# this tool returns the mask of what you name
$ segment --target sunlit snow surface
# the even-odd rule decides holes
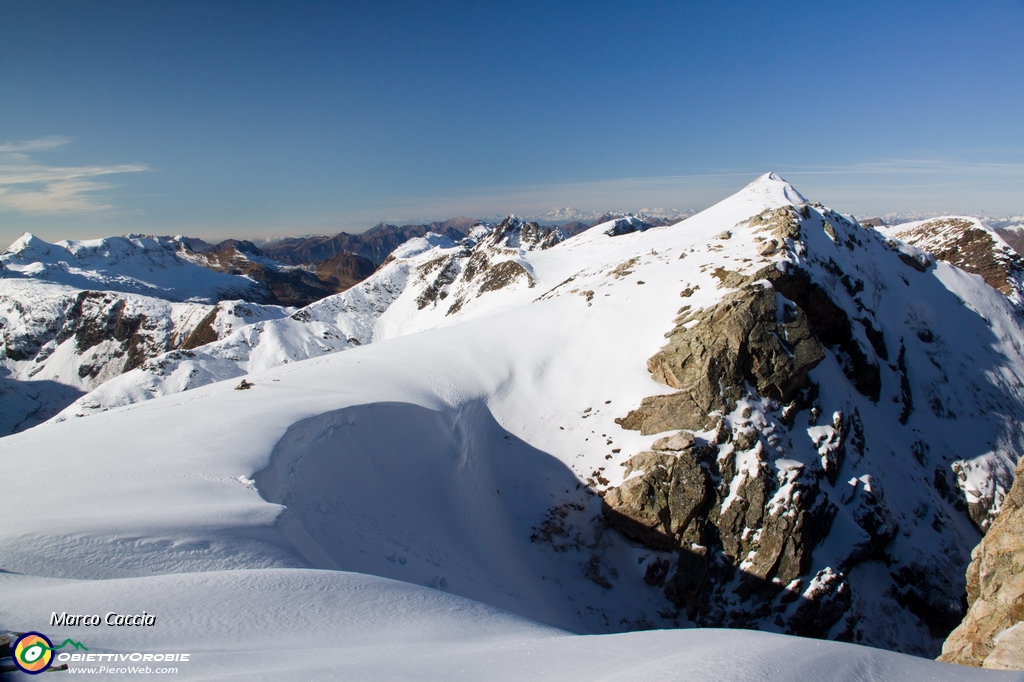
[[[525,259],[536,281],[472,298],[457,317],[417,305],[400,281],[447,245],[426,241],[408,246],[388,275],[319,304],[324,332],[344,319],[373,342],[340,352],[299,352],[316,346],[305,330],[280,319],[240,330],[209,361],[182,368],[231,380],[182,390],[167,383],[111,383],[124,407],[40,427],[0,440],[0,595],[0,628],[76,638],[97,652],[193,652],[176,679],[745,679],[1019,679],[856,646],[742,631],[672,630],[592,635],[660,625],[649,620],[665,598],[644,582],[639,549],[611,532],[564,550],[530,540],[551,505],[572,499],[583,516],[597,512],[599,501],[577,487],[598,466],[615,485],[623,472],[607,455],[615,448],[624,456],[648,448],[653,440],[614,423],[646,396],[667,391],[646,372],[645,361],[660,348],[681,304],[680,289],[699,284],[687,303],[698,309],[722,297],[710,268],[724,264],[740,272],[759,268],[755,242],[719,233],[763,210],[803,200],[789,185],[766,176],[739,195],[679,225],[611,238],[595,230]],[[49,628],[50,613],[140,613],[158,617],[152,628]],[[1002,305],[952,269],[938,270],[971,306],[993,305],[992,319],[1008,320]],[[992,356],[992,379],[1012,386],[1020,367]],[[987,334],[998,346],[1016,331],[996,328],[962,326],[958,334]],[[838,367],[824,362],[815,376],[824,386]],[[946,429],[955,440],[955,426],[924,420],[920,426]],[[233,390],[244,372],[253,388]],[[898,300],[882,310],[903,311]]]
[[[336,571],[270,569],[182,574],[101,581],[50,580],[0,574],[0,587],[6,595],[0,611],[5,626],[28,628],[36,620],[49,618],[49,605],[58,603],[73,613],[133,613],[143,605],[159,619],[154,628],[48,628],[51,638],[78,637],[91,653],[190,652],[190,661],[166,664],[179,670],[172,679],[223,680],[617,680],[640,682],[674,680],[847,680],[854,682],[905,680],[1022,680],[1024,676],[954,666],[865,647],[746,631],[706,630],[664,630],[597,636],[572,635],[451,594],[372,576]],[[97,679],[129,679],[139,675],[105,675]],[[33,679],[26,675],[10,675],[11,679]],[[82,668],[101,664],[71,663]]]

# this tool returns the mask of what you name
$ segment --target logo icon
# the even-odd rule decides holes
[[[52,642],[45,636],[37,632],[28,632],[21,635],[16,641],[13,648],[13,660],[17,668],[28,674],[38,674],[50,667],[54,656]]]

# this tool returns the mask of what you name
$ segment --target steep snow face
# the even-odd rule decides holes
[[[133,235],[82,241],[61,241],[52,245],[27,232],[0,255],[0,277],[35,279],[85,290],[99,290],[138,294],[173,301],[190,301],[213,303],[219,300],[235,298],[262,300],[267,296],[256,282],[245,277],[212,271],[185,260],[177,255],[179,243],[171,239]]]
[[[982,277],[989,285],[1003,293],[1017,304],[1024,304],[1024,258],[995,230],[976,218],[957,216],[947,216],[932,219],[901,224],[879,230],[885,234],[912,245],[967,272]]]
[[[1008,485],[1012,455],[1021,448],[1022,358],[1019,317],[1009,301],[979,280],[908,246],[895,250],[879,234],[823,207],[807,205],[789,184],[768,174],[729,199],[677,225],[617,234],[610,223],[542,250],[502,241],[481,229],[462,242],[427,237],[410,244],[363,284],[282,319],[245,327],[222,341],[163,359],[165,372],[128,373],[93,392],[91,412],[164,393],[164,398],[0,439],[0,457],[29,449],[37,455],[17,469],[15,489],[34,493],[0,497],[0,514],[12,523],[0,532],[0,566],[28,575],[97,580],[182,572],[308,567],[362,571],[444,589],[575,631],[597,632],[709,622],[698,597],[702,587],[721,596],[722,623],[791,631],[808,622],[816,634],[918,652],[936,650],[944,621],[956,617],[968,554]],[[700,476],[704,497],[656,544],[605,524],[606,506],[659,465]],[[670,348],[687,348],[688,332],[713,341],[736,370],[708,376],[739,379],[703,393],[682,362],[648,362]],[[715,315],[747,304],[749,296],[769,315],[757,321],[758,345],[714,325]],[[706,423],[687,422],[683,408],[641,414],[651,399],[677,400],[690,388],[692,399],[707,398]],[[700,571],[699,556],[730,563],[752,580],[745,587]],[[498,288],[481,286],[498,267],[517,274]],[[710,526],[730,530],[734,546],[717,545]],[[645,452],[656,467],[624,466]],[[232,391],[245,371],[252,389]],[[673,576],[700,576],[695,586]],[[777,374],[789,362],[800,371]]]

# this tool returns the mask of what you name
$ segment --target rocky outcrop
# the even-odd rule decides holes
[[[819,490],[820,479],[833,482],[848,448],[856,445],[858,418],[838,415],[820,444],[820,461],[811,466],[795,461],[778,462],[788,416],[812,406],[817,390],[807,374],[826,357],[827,344],[851,346],[850,320],[802,270],[769,266],[749,276],[721,273],[719,279],[739,288],[708,310],[682,312],[668,338],[668,344],[647,362],[652,378],[679,391],[646,399],[618,423],[648,434],[681,430],[654,443],[655,451],[638,454],[626,462],[626,482],[604,493],[604,511],[609,525],[649,548],[676,553],[674,570],[652,569],[647,582],[664,585],[666,597],[700,625],[753,627],[757,620],[773,617],[794,633],[823,637],[844,614],[850,592],[843,575],[823,574],[813,585],[811,596],[801,598],[800,579],[807,580],[812,552],[827,534],[837,509]],[[894,529],[872,516],[871,494],[865,494],[863,523],[870,537],[852,554],[869,555],[892,538]],[[777,406],[771,421],[754,422],[750,407],[729,424],[722,418],[754,395]],[[792,231],[787,213],[778,213],[773,224]],[[857,350],[862,372],[871,374],[864,352]],[[745,605],[738,609],[724,606],[736,602],[740,594]],[[692,432],[711,432],[710,439],[696,438]]]
[[[649,229],[655,225],[634,216],[626,216],[621,218],[616,219],[608,217],[608,221],[614,220],[611,225],[604,230],[604,234],[608,236],[619,236]],[[602,220],[594,224],[599,224],[606,221]]]
[[[672,438],[691,441],[678,450],[643,452],[626,461],[627,481],[605,493],[602,505],[608,525],[652,550],[675,553],[675,558],[649,564],[645,580],[650,584],[662,586],[667,597],[691,620],[702,626],[755,627],[758,621],[771,618],[799,635],[824,637],[846,612],[834,604],[850,600],[845,578],[812,582],[817,593],[813,599],[802,596],[813,550],[827,534],[836,509],[819,493],[816,477],[796,462],[778,468],[767,462],[758,436],[748,427],[729,434],[718,427],[720,435],[734,439],[733,448],[749,448],[740,452],[696,439],[684,431]],[[661,447],[677,447],[661,439]],[[800,608],[793,610],[793,601],[800,601]]]
[[[1024,670],[1024,458],[1017,467],[1015,482],[1005,499],[1003,509],[985,537],[972,554],[972,560],[967,571],[967,588],[968,612],[962,623],[950,634],[943,647],[941,661],[991,668]]]
[[[493,247],[511,249],[540,250],[549,248],[566,239],[566,234],[556,227],[541,226],[534,222],[526,222],[513,215],[506,218],[483,238],[482,244]]]
[[[803,269],[769,267],[746,278],[730,277],[732,284],[742,284],[740,290],[725,296],[720,303],[709,309],[692,312],[684,308],[664,348],[647,361],[648,369],[655,380],[679,391],[675,394],[645,398],[640,407],[618,422],[624,427],[650,434],[675,429],[700,430],[709,427],[712,413],[732,410],[749,385],[759,395],[790,406],[791,410],[806,404],[809,394],[808,372],[825,357],[825,347],[832,346],[849,360],[843,370],[864,396],[877,400],[881,382],[878,367],[854,340],[850,318]]]

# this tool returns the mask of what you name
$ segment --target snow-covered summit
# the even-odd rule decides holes
[[[743,188],[709,208],[683,221],[687,226],[696,223],[712,223],[730,226],[749,217],[770,209],[793,205],[800,205],[809,203],[796,188],[773,171],[759,176]]]

